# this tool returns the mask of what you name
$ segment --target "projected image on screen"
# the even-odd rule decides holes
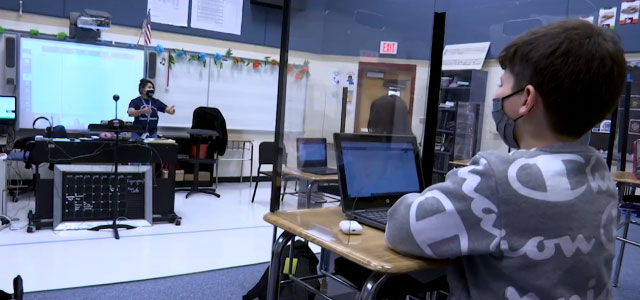
[[[118,119],[133,121],[126,113],[129,100],[139,96],[137,89],[139,80],[143,77],[144,55],[143,50],[93,45],[88,45],[68,42],[21,38],[20,43],[19,88],[19,128],[31,128],[33,120],[39,116],[53,117],[54,125],[63,125],[69,130],[86,130],[89,124],[115,118],[115,104],[111,97],[117,93],[121,99],[118,104]]]

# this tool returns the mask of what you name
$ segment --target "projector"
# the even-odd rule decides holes
[[[111,16],[108,12],[86,9],[82,13],[78,12],[71,12],[70,14],[69,37],[84,41],[94,41],[100,38],[100,32],[109,29],[111,24]]]

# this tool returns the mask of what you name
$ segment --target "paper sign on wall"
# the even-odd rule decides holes
[[[617,7],[615,6],[608,8],[601,8],[599,12],[598,25],[599,26],[611,29],[614,29],[616,17]]]
[[[632,24],[636,24],[638,23],[640,7],[640,1],[630,1],[628,2],[622,2],[621,7],[621,12],[619,22],[620,25]]]
[[[193,0],[191,10],[191,27],[196,28],[240,35],[242,22],[243,0]]]
[[[150,10],[151,18],[152,22],[180,26],[187,26],[188,16],[189,0],[148,0],[147,8]]]
[[[474,69],[481,69],[491,42],[483,42],[481,43],[472,43],[462,44],[446,45],[443,52],[442,70],[451,70]]]
[[[586,21],[592,24],[594,23],[594,21],[595,17],[593,16],[581,16],[583,17],[579,17],[579,19]]]

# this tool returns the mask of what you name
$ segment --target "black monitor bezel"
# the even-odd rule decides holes
[[[0,97],[8,97],[13,98],[14,102],[14,118],[12,119],[6,119],[0,118],[0,125],[9,126],[15,126],[18,113],[17,115],[17,105],[18,105],[17,101],[17,97],[12,95],[0,95]]]
[[[408,142],[412,144],[414,149],[414,156],[415,160],[420,192],[424,190],[425,186],[421,168],[420,153],[415,136],[411,135],[393,135],[369,134],[334,133],[334,140],[340,192],[342,200],[342,209],[344,213],[348,213],[352,211],[388,207],[395,203],[402,194],[396,197],[390,196],[378,196],[353,198],[349,197],[348,189],[344,179],[346,176],[344,164],[344,159],[341,151],[343,142],[353,141],[366,142],[381,142],[385,143],[400,142]]]
[[[303,138],[301,137],[296,139],[297,166],[298,168],[321,167],[327,167],[328,160],[327,153],[327,138]],[[301,161],[300,150],[300,145],[305,142],[312,143],[324,144],[325,151],[324,154],[324,161],[308,161],[305,163]],[[309,163],[314,162],[316,163]]]

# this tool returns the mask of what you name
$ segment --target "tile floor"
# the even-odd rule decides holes
[[[34,198],[24,198],[16,203],[8,202],[8,216],[21,218],[13,226],[15,230],[8,228],[0,231],[0,289],[12,291],[11,280],[18,273],[25,279],[25,292],[76,287],[148,279],[232,267],[269,261],[273,228],[261,218],[269,210],[270,184],[264,182],[259,185],[255,203],[251,203],[253,188],[247,183],[225,183],[220,185],[219,192],[223,197],[217,198],[204,194],[196,194],[185,200],[185,192],[176,193],[175,212],[182,217],[181,227],[170,224],[155,224],[151,227],[142,227],[132,230],[120,230],[121,240],[114,240],[109,229],[98,232],[84,230],[58,231],[44,228],[28,235],[25,228],[27,211],[34,207]],[[287,195],[281,209],[296,209],[297,198]]]

